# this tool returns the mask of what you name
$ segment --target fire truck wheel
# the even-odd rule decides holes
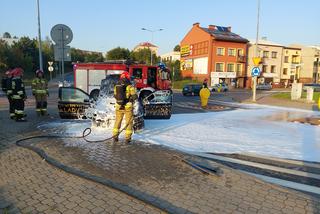
[[[99,90],[97,89],[93,89],[95,90],[91,91],[90,96],[90,98],[96,101],[98,98],[99,94]]]

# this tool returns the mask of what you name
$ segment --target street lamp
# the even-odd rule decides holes
[[[257,17],[257,21],[256,32],[256,36],[255,53],[255,57],[260,57],[259,54],[258,45],[259,31],[259,27],[260,11],[260,0],[258,0]],[[253,94],[252,101],[255,102],[256,102],[256,92],[257,80],[257,76],[254,76],[253,79],[253,89],[252,87]]]
[[[152,35],[150,44],[154,43],[153,42],[153,37],[155,36],[153,36],[155,32],[164,30],[160,28],[161,29],[151,30],[146,28],[142,28],[140,29],[146,31],[151,32],[151,37]],[[150,52],[150,56],[151,62],[150,62],[152,66],[152,51],[150,47],[149,46]]]
[[[38,20],[38,41],[39,45],[38,43],[39,47],[39,62],[40,70],[44,71],[43,70],[43,65],[42,52],[41,35],[40,20],[40,13],[39,0],[37,0],[37,14],[38,18],[37,16]]]

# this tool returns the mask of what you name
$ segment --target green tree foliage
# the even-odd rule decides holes
[[[4,34],[3,32],[3,38],[11,38],[11,34],[9,32],[5,32]]]
[[[173,51],[177,51],[180,52],[180,45],[176,45],[173,50]]]
[[[150,49],[144,48],[146,49],[141,49],[137,51],[132,51],[131,54],[131,59],[140,63],[150,64],[151,60],[151,53]],[[152,64],[154,65],[160,62],[160,57],[157,57],[156,54],[153,53],[152,58]]]
[[[129,50],[125,48],[118,47],[113,49],[112,49],[107,52],[106,56],[107,60],[125,60],[130,58],[130,52]]]
[[[104,61],[104,57],[103,57],[102,53],[98,53],[94,52],[92,53],[86,54],[85,58],[85,62],[102,62]]]
[[[178,60],[174,61],[166,61],[164,62],[169,69],[171,70],[171,71],[172,76],[174,72],[174,81],[179,80],[183,79],[182,78],[180,68],[180,61]]]

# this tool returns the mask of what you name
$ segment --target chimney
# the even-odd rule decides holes
[[[199,24],[201,23],[197,22],[192,25],[195,27],[199,27],[201,25]]]
[[[231,32],[231,26],[228,26],[227,28],[228,32]]]
[[[207,27],[211,30],[216,30],[216,26],[214,25],[210,25]]]

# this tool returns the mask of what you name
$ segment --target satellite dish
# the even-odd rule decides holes
[[[73,38],[73,34],[71,29],[67,26],[63,24],[56,24],[51,30],[50,34],[52,39],[56,44],[63,45],[69,44],[72,40]]]

